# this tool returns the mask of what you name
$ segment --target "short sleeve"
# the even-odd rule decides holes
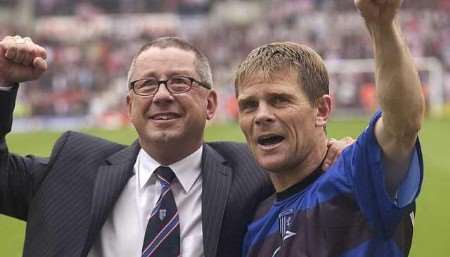
[[[368,127],[364,131],[358,138],[352,148],[352,154],[350,164],[350,175],[354,189],[355,197],[363,213],[368,219],[369,223],[378,231],[383,233],[386,236],[390,236],[393,232],[403,215],[409,211],[420,191],[423,175],[423,164],[421,150],[419,140],[416,142],[414,151],[411,158],[408,172],[406,177],[397,190],[396,199],[391,198],[386,189],[382,150],[375,137],[375,124],[382,114],[381,112],[377,112],[371,120]]]

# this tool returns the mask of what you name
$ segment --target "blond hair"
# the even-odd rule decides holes
[[[239,93],[239,86],[248,79],[257,73],[263,74],[268,81],[273,79],[273,74],[290,69],[297,72],[298,76],[298,82],[301,86],[310,103],[314,105],[316,100],[325,94],[329,94],[329,78],[326,68],[322,59],[314,50],[307,46],[291,42],[275,42],[258,47],[251,51],[244,61],[240,64],[237,70],[235,80],[235,87],[237,97]]]

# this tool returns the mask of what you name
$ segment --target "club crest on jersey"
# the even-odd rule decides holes
[[[289,210],[285,210],[278,215],[279,226],[279,230],[281,238],[284,240],[290,237],[295,235],[296,233],[292,231],[291,230],[294,219],[294,210],[292,209],[287,209]]]
[[[159,212],[159,218],[161,221],[165,219],[163,218],[165,218],[167,214],[167,210],[165,209],[160,209]]]

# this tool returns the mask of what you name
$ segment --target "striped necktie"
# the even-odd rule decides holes
[[[173,194],[170,188],[171,183],[175,176],[172,170],[168,167],[161,166],[156,169],[155,173],[162,187],[161,194],[151,214],[151,216],[147,225],[142,252],[142,257],[175,257],[180,256],[180,231],[178,211],[175,202]]]

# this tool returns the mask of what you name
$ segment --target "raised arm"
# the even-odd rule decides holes
[[[45,49],[33,43],[30,38],[23,38],[19,36],[8,36],[0,41],[0,94],[0,136],[3,136],[11,130],[12,114],[14,107],[14,103],[17,89],[12,88],[19,83],[39,78],[47,68],[46,57],[46,53]]]
[[[11,129],[12,119],[12,114],[14,107],[17,90],[17,84],[26,81],[37,79],[47,69],[45,50],[32,42],[30,38],[12,37],[9,36],[0,41],[0,213],[26,220],[27,216],[28,208],[32,193],[42,179],[47,166],[47,160],[29,156],[23,157],[14,154],[10,154],[6,143],[5,136]]]
[[[373,44],[376,68],[375,75],[377,95],[383,114],[376,124],[375,135],[384,153],[384,163],[387,170],[386,175],[386,183],[391,195],[401,182],[406,174],[411,156],[424,116],[424,99],[417,71],[406,43],[402,37],[397,15],[402,1],[398,0],[355,0],[355,4],[366,23]]]

